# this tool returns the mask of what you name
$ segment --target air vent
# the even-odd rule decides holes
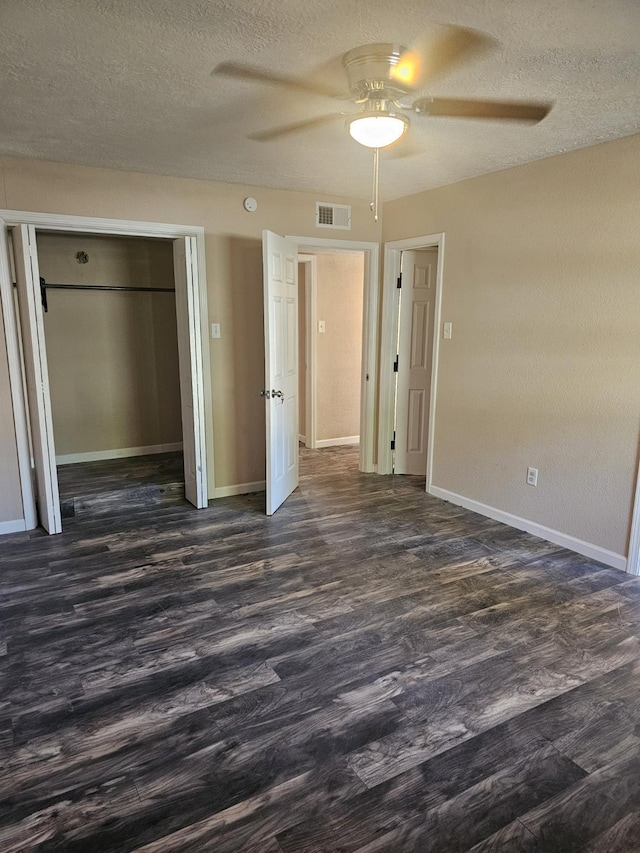
[[[347,230],[351,230],[351,206],[347,205],[340,205],[321,202],[316,202],[316,226],[320,228],[329,228]]]

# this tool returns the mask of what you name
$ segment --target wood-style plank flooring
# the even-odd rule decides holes
[[[167,453],[93,461],[61,465],[57,467],[60,500],[63,518],[79,515],[111,514],[123,510],[123,506],[149,508],[151,504],[174,503],[184,497],[183,453],[179,451]]]
[[[360,475],[351,447],[302,452],[301,487],[271,520],[263,515],[263,495],[229,498],[199,512],[186,505],[123,508],[121,515],[66,519],[63,535],[17,534],[0,539],[0,850],[163,853],[499,853],[573,853],[619,853],[640,849],[640,581],[427,495],[419,478]]]

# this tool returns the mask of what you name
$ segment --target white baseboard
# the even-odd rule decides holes
[[[306,436],[299,434],[298,439],[299,443],[305,444],[306,446]]]
[[[212,499],[233,496],[262,491],[266,489],[266,481],[257,481],[253,482],[214,488]]]
[[[56,464],[60,465],[120,458],[124,458],[179,451],[183,449],[183,442],[175,442],[148,446],[130,447],[80,453],[65,454],[56,456]]]
[[[536,536],[555,544],[620,570],[626,571],[627,561],[625,556],[600,547],[564,533],[534,522],[435,486],[430,486],[429,493],[437,497]]]
[[[24,519],[17,520],[5,521],[0,522],[0,535],[3,535],[18,532],[23,532],[27,529],[26,524]]]
[[[320,448],[345,445],[356,445],[360,443],[360,438],[359,434],[354,436],[341,437],[332,439],[318,440],[316,442],[316,448]]]

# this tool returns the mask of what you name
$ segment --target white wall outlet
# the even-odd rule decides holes
[[[319,320],[318,323],[318,332],[322,334],[325,333],[326,329],[326,325],[324,320]]]
[[[538,480],[538,468],[528,467],[527,472],[527,476],[526,481],[528,485],[536,487]]]
[[[452,339],[452,322],[445,322],[443,325],[443,339]]]
[[[221,331],[220,324],[218,323],[212,323],[211,326],[211,336],[213,339],[220,338],[221,336]]]

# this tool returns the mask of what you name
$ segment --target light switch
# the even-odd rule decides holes
[[[214,339],[219,338],[221,337],[221,333],[220,324],[218,323],[212,323],[211,326],[211,337]]]
[[[325,333],[326,328],[324,320],[319,320],[318,323],[318,332],[321,333]]]
[[[443,325],[443,339],[452,339],[452,322],[445,322]]]

